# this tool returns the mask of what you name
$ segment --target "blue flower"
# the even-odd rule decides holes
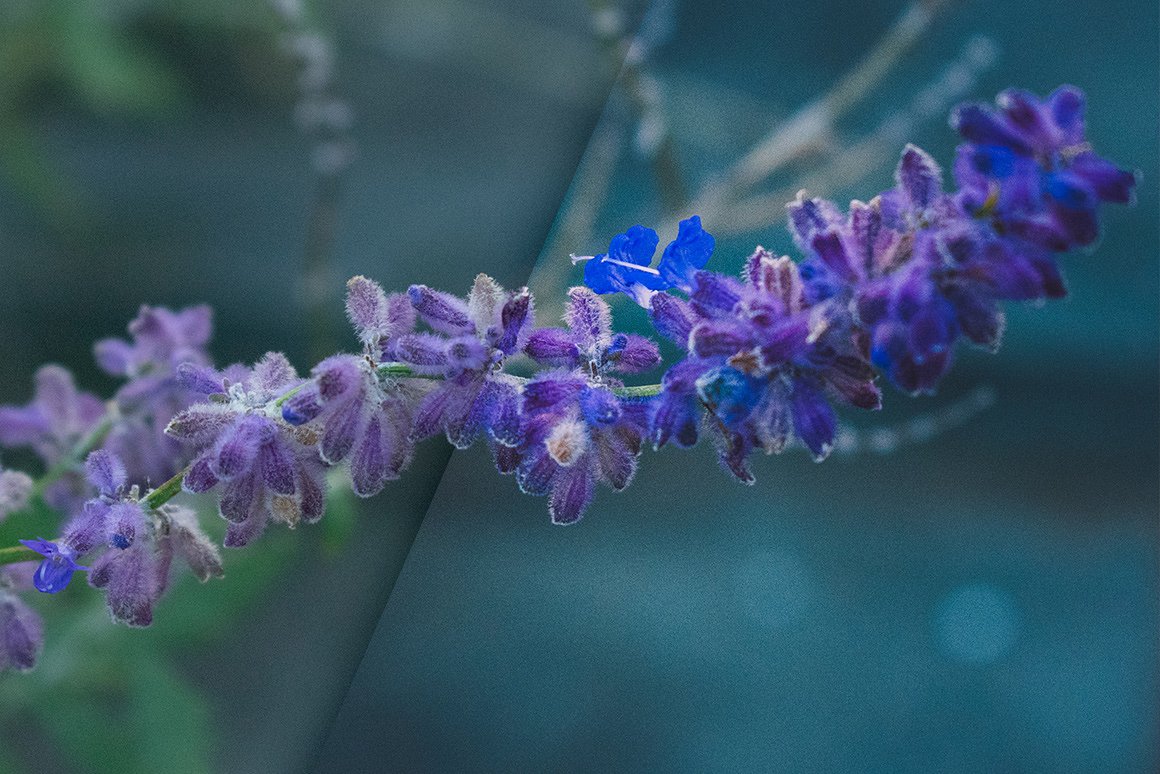
[[[1098,207],[1103,202],[1127,203],[1133,199],[1136,176],[1095,153],[1085,135],[1085,95],[1074,87],[1064,85],[1042,100],[1027,91],[1008,90],[998,96],[997,107],[970,103],[958,106],[950,121],[967,142],[959,146],[954,172],[961,189],[958,197],[964,208],[980,217],[991,217],[1002,231],[1057,252],[1093,243],[1099,234]]]
[[[825,301],[813,306],[807,303],[798,266],[787,257],[777,258],[759,248],[745,265],[743,283],[726,276],[703,271],[695,273],[688,303],[659,293],[652,301],[653,322],[689,352],[689,357],[670,368],[662,381],[662,391],[652,408],[650,432],[655,447],[671,441],[680,446],[692,446],[698,438],[699,413],[706,410],[712,419],[705,424],[716,444],[722,465],[744,483],[754,482],[746,460],[753,451],[780,452],[794,436],[820,461],[831,451],[837,420],[829,395],[858,408],[877,409],[880,397],[870,365],[864,334],[851,325],[843,306]]]
[[[33,579],[34,586],[41,592],[54,594],[67,587],[75,571],[80,570],[86,571],[90,568],[76,564],[77,553],[69,546],[38,538],[34,540],[19,540],[20,543],[45,557],[36,570]]]
[[[665,248],[658,268],[661,278],[667,283],[666,288],[679,288],[690,293],[695,273],[705,267],[715,247],[715,238],[710,234],[703,230],[700,217],[695,215],[680,222],[678,228],[678,236]]]
[[[647,308],[654,292],[676,288],[689,291],[694,273],[705,266],[715,246],[715,239],[702,229],[700,216],[693,216],[679,223],[677,238],[667,245],[657,268],[650,265],[660,240],[655,231],[640,225],[636,225],[611,239],[608,252],[588,259],[584,274],[585,285],[595,292],[601,294],[621,292],[630,296],[640,305]]]

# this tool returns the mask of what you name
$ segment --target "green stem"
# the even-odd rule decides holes
[[[51,467],[34,482],[30,498],[41,498],[49,486],[57,481],[67,473],[75,469],[90,452],[97,448],[111,430],[117,411],[111,403],[105,414],[94,428],[74,446],[72,450]]]
[[[0,548],[0,565],[12,564],[22,562],[38,560],[43,558],[39,553],[22,545]]]
[[[433,375],[417,374],[406,364],[394,362],[380,364],[376,370],[380,378],[420,378],[436,380],[444,379],[439,375]],[[662,387],[659,383],[650,385],[630,386],[611,389],[615,394],[623,398],[641,398],[657,396],[661,391]],[[291,393],[276,401],[276,405],[282,405],[279,403],[301,388],[295,388]],[[512,375],[517,380],[524,383],[530,380],[526,378]]]
[[[625,398],[641,398],[654,397],[660,394],[663,385],[657,384],[648,384],[650,385],[630,386],[614,389],[613,392],[620,397]]]
[[[155,510],[181,492],[184,478],[191,468],[188,466],[153,490],[140,501],[141,505],[150,510]]]
[[[99,445],[111,428],[115,415],[115,410],[111,409],[96,427],[64,458],[50,469],[34,483],[33,497],[40,498],[47,487],[77,465],[83,457]],[[180,493],[185,475],[190,471],[187,467],[144,496],[139,502],[145,509],[156,510]],[[405,364],[394,362],[379,364],[376,370],[379,378],[411,378],[442,379],[442,376],[418,374]],[[22,546],[0,547],[0,565],[33,560],[41,557],[38,553]],[[628,399],[653,397],[661,392],[661,384],[644,385],[616,388],[612,391],[619,396]],[[280,406],[305,386],[305,381],[282,395],[273,402],[275,406]],[[523,377],[513,377],[522,382],[529,381]]]
[[[182,491],[182,484],[185,476],[189,470],[189,466],[181,471],[149,493],[139,501],[143,508],[155,511]],[[21,545],[8,547],[0,548],[0,566],[8,564],[40,559],[42,555]]]

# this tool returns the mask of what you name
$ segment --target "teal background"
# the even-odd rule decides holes
[[[850,142],[905,102],[976,32],[996,42],[1000,59],[969,92],[980,100],[1014,84],[1042,93],[1070,81],[1089,93],[1089,134],[1102,153],[1143,172],[1136,208],[1110,210],[1100,246],[1064,259],[1071,298],[1044,308],[1013,307],[1000,354],[964,353],[939,397],[912,401],[890,391],[882,414],[849,418],[866,433],[945,413],[981,386],[994,391],[995,406],[922,444],[811,463],[799,450],[756,461],[757,486],[745,489],[719,472],[710,450],[646,452],[635,484],[621,495],[603,489],[579,526],[552,527],[545,505],[494,474],[484,448],[452,455],[431,441],[406,480],[367,503],[339,503],[320,528],[273,532],[251,550],[228,553],[224,582],[176,587],[147,632],[110,627],[95,592],[81,586],[37,605],[47,618],[50,645],[36,674],[0,677],[0,770],[439,771],[447,770],[1150,771],[1160,766],[1157,660],[1158,379],[1158,8],[1147,2],[1015,4],[982,0],[956,5],[869,100],[841,124],[837,144]],[[218,313],[214,352],[223,363],[282,348],[305,371],[309,365],[297,286],[310,189],[307,143],[292,126],[293,76],[276,48],[276,26],[261,4],[116,3],[93,17],[172,74],[172,88],[151,91],[139,63],[123,91],[155,95],[142,108],[49,67],[9,100],[12,71],[0,68],[0,96],[13,118],[0,137],[33,137],[31,164],[60,190],[48,195],[8,168],[0,183],[0,393],[4,402],[23,402],[38,363],[68,363],[85,387],[107,394],[113,385],[90,366],[93,339],[120,333],[139,303],[212,303]],[[340,86],[355,112],[359,157],[345,180],[333,264],[333,327],[340,338],[342,279],[363,272],[394,288],[421,281],[463,293],[479,270],[511,287],[528,282],[546,307],[562,289],[567,252],[593,253],[627,225],[664,219],[655,184],[628,131],[588,244],[559,244],[559,230],[575,201],[566,193],[592,135],[626,121],[626,105],[580,3],[366,1],[319,4],[315,10],[337,37]],[[849,68],[904,6],[903,2],[675,3],[671,38],[649,59],[689,182],[705,180]],[[731,272],[756,243],[791,250],[778,212],[763,230],[721,240],[712,267]],[[76,24],[37,20],[48,50],[73,51],[103,28],[79,11]],[[889,185],[895,157],[887,155],[826,195],[864,198]],[[948,164],[956,139],[940,118],[919,124],[910,137]],[[640,326],[638,311],[618,305],[617,319]]]
[[[993,387],[998,403],[962,427],[889,455],[864,454],[815,465],[798,452],[756,462],[758,485],[748,490],[719,473],[708,450],[647,454],[633,487],[619,495],[602,489],[591,512],[577,528],[552,528],[540,502],[519,496],[513,481],[496,482],[485,450],[455,456],[447,470],[319,760],[324,771],[421,770],[880,771],[1139,771],[1156,769],[1157,293],[1156,96],[1156,10],[1137,3],[1099,8],[972,3],[955,12],[904,61],[899,74],[843,128],[853,135],[873,125],[973,32],[991,36],[1002,53],[971,94],[984,100],[1013,83],[1043,93],[1062,82],[1080,82],[1090,95],[1090,135],[1111,158],[1132,160],[1144,173],[1137,209],[1109,214],[1107,236],[1094,254],[1068,256],[1071,300],[1045,309],[1013,308],[1004,349],[995,357],[967,351],[938,398],[913,401],[888,393],[886,411],[862,424],[890,426],[945,410],[980,384]],[[677,130],[716,120],[718,140],[679,147],[699,174],[722,168],[764,130],[712,114],[735,94],[713,98],[718,85],[783,116],[825,88],[871,44],[900,4],[682,4],[673,39],[656,55],[655,71],[672,99],[666,110]],[[623,163],[595,231],[603,236],[660,217],[646,164]],[[756,242],[790,250],[776,213],[769,229],[722,243],[712,265],[728,272]],[[930,122],[911,138],[948,162],[956,139],[942,122]],[[823,193],[862,198],[891,184],[892,158],[858,184]],[[542,254],[531,284],[537,286],[567,251]],[[596,253],[601,242],[566,248]]]

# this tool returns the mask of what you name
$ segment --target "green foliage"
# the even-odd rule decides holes
[[[30,598],[45,619],[47,646],[36,671],[0,677],[0,772],[18,772],[51,769],[116,774],[132,771],[210,772],[217,738],[209,704],[201,689],[194,664],[200,652],[228,637],[240,615],[259,606],[279,581],[285,581],[287,566],[292,564],[304,536],[284,529],[273,529],[263,539],[262,551],[228,551],[224,556],[228,577],[201,584],[179,566],[173,588],[158,607],[155,625],[143,630],[111,624],[103,604],[103,594],[77,582],[46,604],[36,597]],[[202,522],[219,542],[225,527],[214,511],[204,511]],[[324,522],[350,522],[355,515],[349,504],[327,514]],[[39,747],[28,739],[43,739],[43,757],[33,761],[19,756]],[[349,539],[349,524],[337,533]]]
[[[214,0],[183,2],[172,0],[144,0],[112,2],[105,0],[17,0],[0,5],[0,175],[22,196],[45,213],[47,222],[66,228],[88,220],[80,190],[51,162],[50,155],[34,127],[37,107],[47,99],[59,105],[75,105],[96,114],[118,118],[158,118],[169,114],[191,98],[191,86],[175,51],[159,46],[145,32],[151,28],[164,30],[170,36],[215,40],[227,47],[240,33],[254,33],[270,41],[269,51],[275,51],[277,20],[265,3],[243,3]]]

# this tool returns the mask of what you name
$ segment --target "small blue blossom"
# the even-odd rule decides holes
[[[666,288],[667,284],[660,276],[659,271],[650,266],[659,241],[656,231],[636,224],[624,233],[615,235],[610,242],[608,252],[593,257],[585,264],[584,275],[585,285],[597,293],[604,294],[622,292],[639,299],[644,294]]]
[[[44,593],[54,594],[66,589],[75,571],[89,571],[89,567],[76,563],[77,553],[68,546],[38,538],[33,540],[19,540],[21,544],[45,557],[36,569],[33,579],[36,589]]]
[[[657,267],[650,266],[660,240],[655,231],[640,225],[633,226],[627,232],[613,236],[607,252],[588,259],[584,271],[584,284],[598,294],[625,293],[646,309],[654,292],[676,288],[689,291],[693,274],[705,266],[714,248],[715,242],[712,236],[703,230],[699,216],[693,216],[679,223],[677,238],[667,245]]]
[[[661,277],[666,283],[666,289],[677,288],[690,293],[694,275],[705,267],[715,248],[715,238],[703,229],[700,216],[695,215],[678,223],[678,237],[667,245],[662,255],[658,268]]]

